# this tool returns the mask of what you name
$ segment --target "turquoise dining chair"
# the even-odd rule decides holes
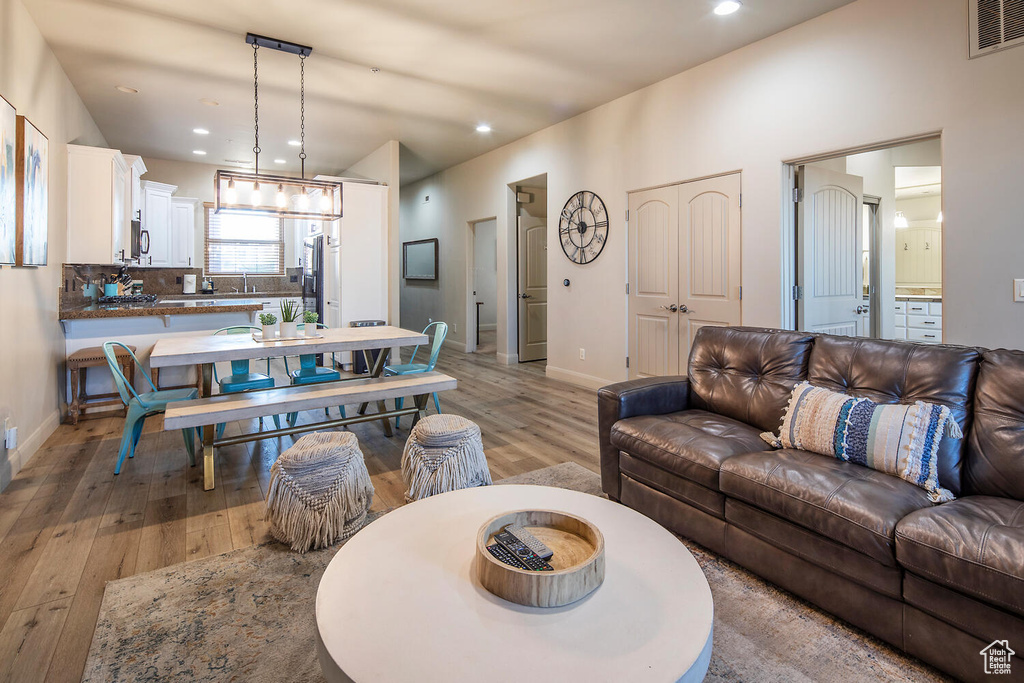
[[[335,354],[331,353],[332,364],[330,368],[316,365],[316,354],[305,354],[299,355],[299,367],[294,370],[289,369],[288,356],[284,356],[285,369],[292,385],[307,385],[340,380],[341,378],[340,372],[334,369],[337,365]],[[287,420],[290,426],[294,426],[296,422],[298,413],[289,413]],[[302,323],[304,330],[306,325],[315,324],[320,329],[327,329],[327,326],[321,323]],[[346,417],[345,406],[339,406],[339,410],[342,417]],[[329,417],[329,408],[324,408],[325,415]]]
[[[271,359],[267,357],[267,374],[251,372],[249,359],[231,360],[231,374],[223,378],[218,377],[216,364],[213,364],[213,374],[222,394],[243,392],[257,390],[275,388],[275,382],[270,373]],[[260,327],[249,325],[237,325],[222,328],[214,332],[214,336],[222,334],[250,334],[254,331],[261,331]],[[217,438],[222,438],[226,425],[222,423],[217,425]],[[279,415],[274,415],[273,419],[277,428],[281,428]],[[260,417],[261,425],[264,419]]]
[[[171,389],[157,390],[150,376],[127,345],[116,341],[108,341],[103,344],[103,351],[114,378],[119,395],[127,410],[117,463],[115,469],[115,475],[119,473],[126,456],[133,458],[146,418],[164,412],[168,403],[193,399],[198,396],[198,389],[194,388]],[[121,347],[129,354],[152,390],[140,394],[124,376],[116,356],[115,347]],[[192,428],[181,430],[191,465],[195,465],[194,436]]]
[[[415,363],[416,354],[420,347],[416,346],[408,364],[386,365],[384,369],[384,376],[406,375],[433,371],[448,330],[447,324],[439,321],[428,324],[423,331],[423,335],[429,335],[431,328],[434,328],[434,334],[431,346],[431,353],[428,363]],[[433,400],[437,412],[441,413],[437,392],[433,392]],[[401,409],[405,399],[400,397],[395,399],[396,409]],[[399,426],[400,415],[396,420],[396,430]]]

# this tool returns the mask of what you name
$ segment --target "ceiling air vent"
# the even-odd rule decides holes
[[[970,0],[970,57],[973,58],[1018,45],[1024,45],[1024,0]]]

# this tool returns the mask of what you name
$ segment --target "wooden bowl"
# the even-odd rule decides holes
[[[534,607],[554,607],[566,605],[581,599],[592,592],[603,582],[605,569],[603,536],[597,528],[584,519],[567,513],[548,510],[519,510],[496,516],[482,526],[477,536],[476,575],[483,586],[492,593],[511,602]],[[491,555],[486,546],[491,544],[493,535],[514,522],[523,526],[555,553],[549,561],[555,571],[535,571],[518,569],[499,561]]]

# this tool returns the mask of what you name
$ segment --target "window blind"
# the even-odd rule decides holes
[[[213,204],[206,204],[206,216],[205,269],[207,274],[234,274],[247,273],[284,274],[284,241],[283,218],[244,214],[215,213]]]

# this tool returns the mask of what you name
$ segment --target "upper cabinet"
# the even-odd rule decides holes
[[[196,246],[195,233],[196,211],[200,204],[199,199],[179,197],[173,197],[170,235],[171,247],[171,267],[196,267],[195,244]]]
[[[170,267],[172,263],[172,195],[177,190],[176,186],[150,181],[142,181],[142,225],[140,266],[149,267]]]
[[[130,258],[129,165],[119,150],[68,145],[68,200],[67,261],[71,263],[123,263]]]

